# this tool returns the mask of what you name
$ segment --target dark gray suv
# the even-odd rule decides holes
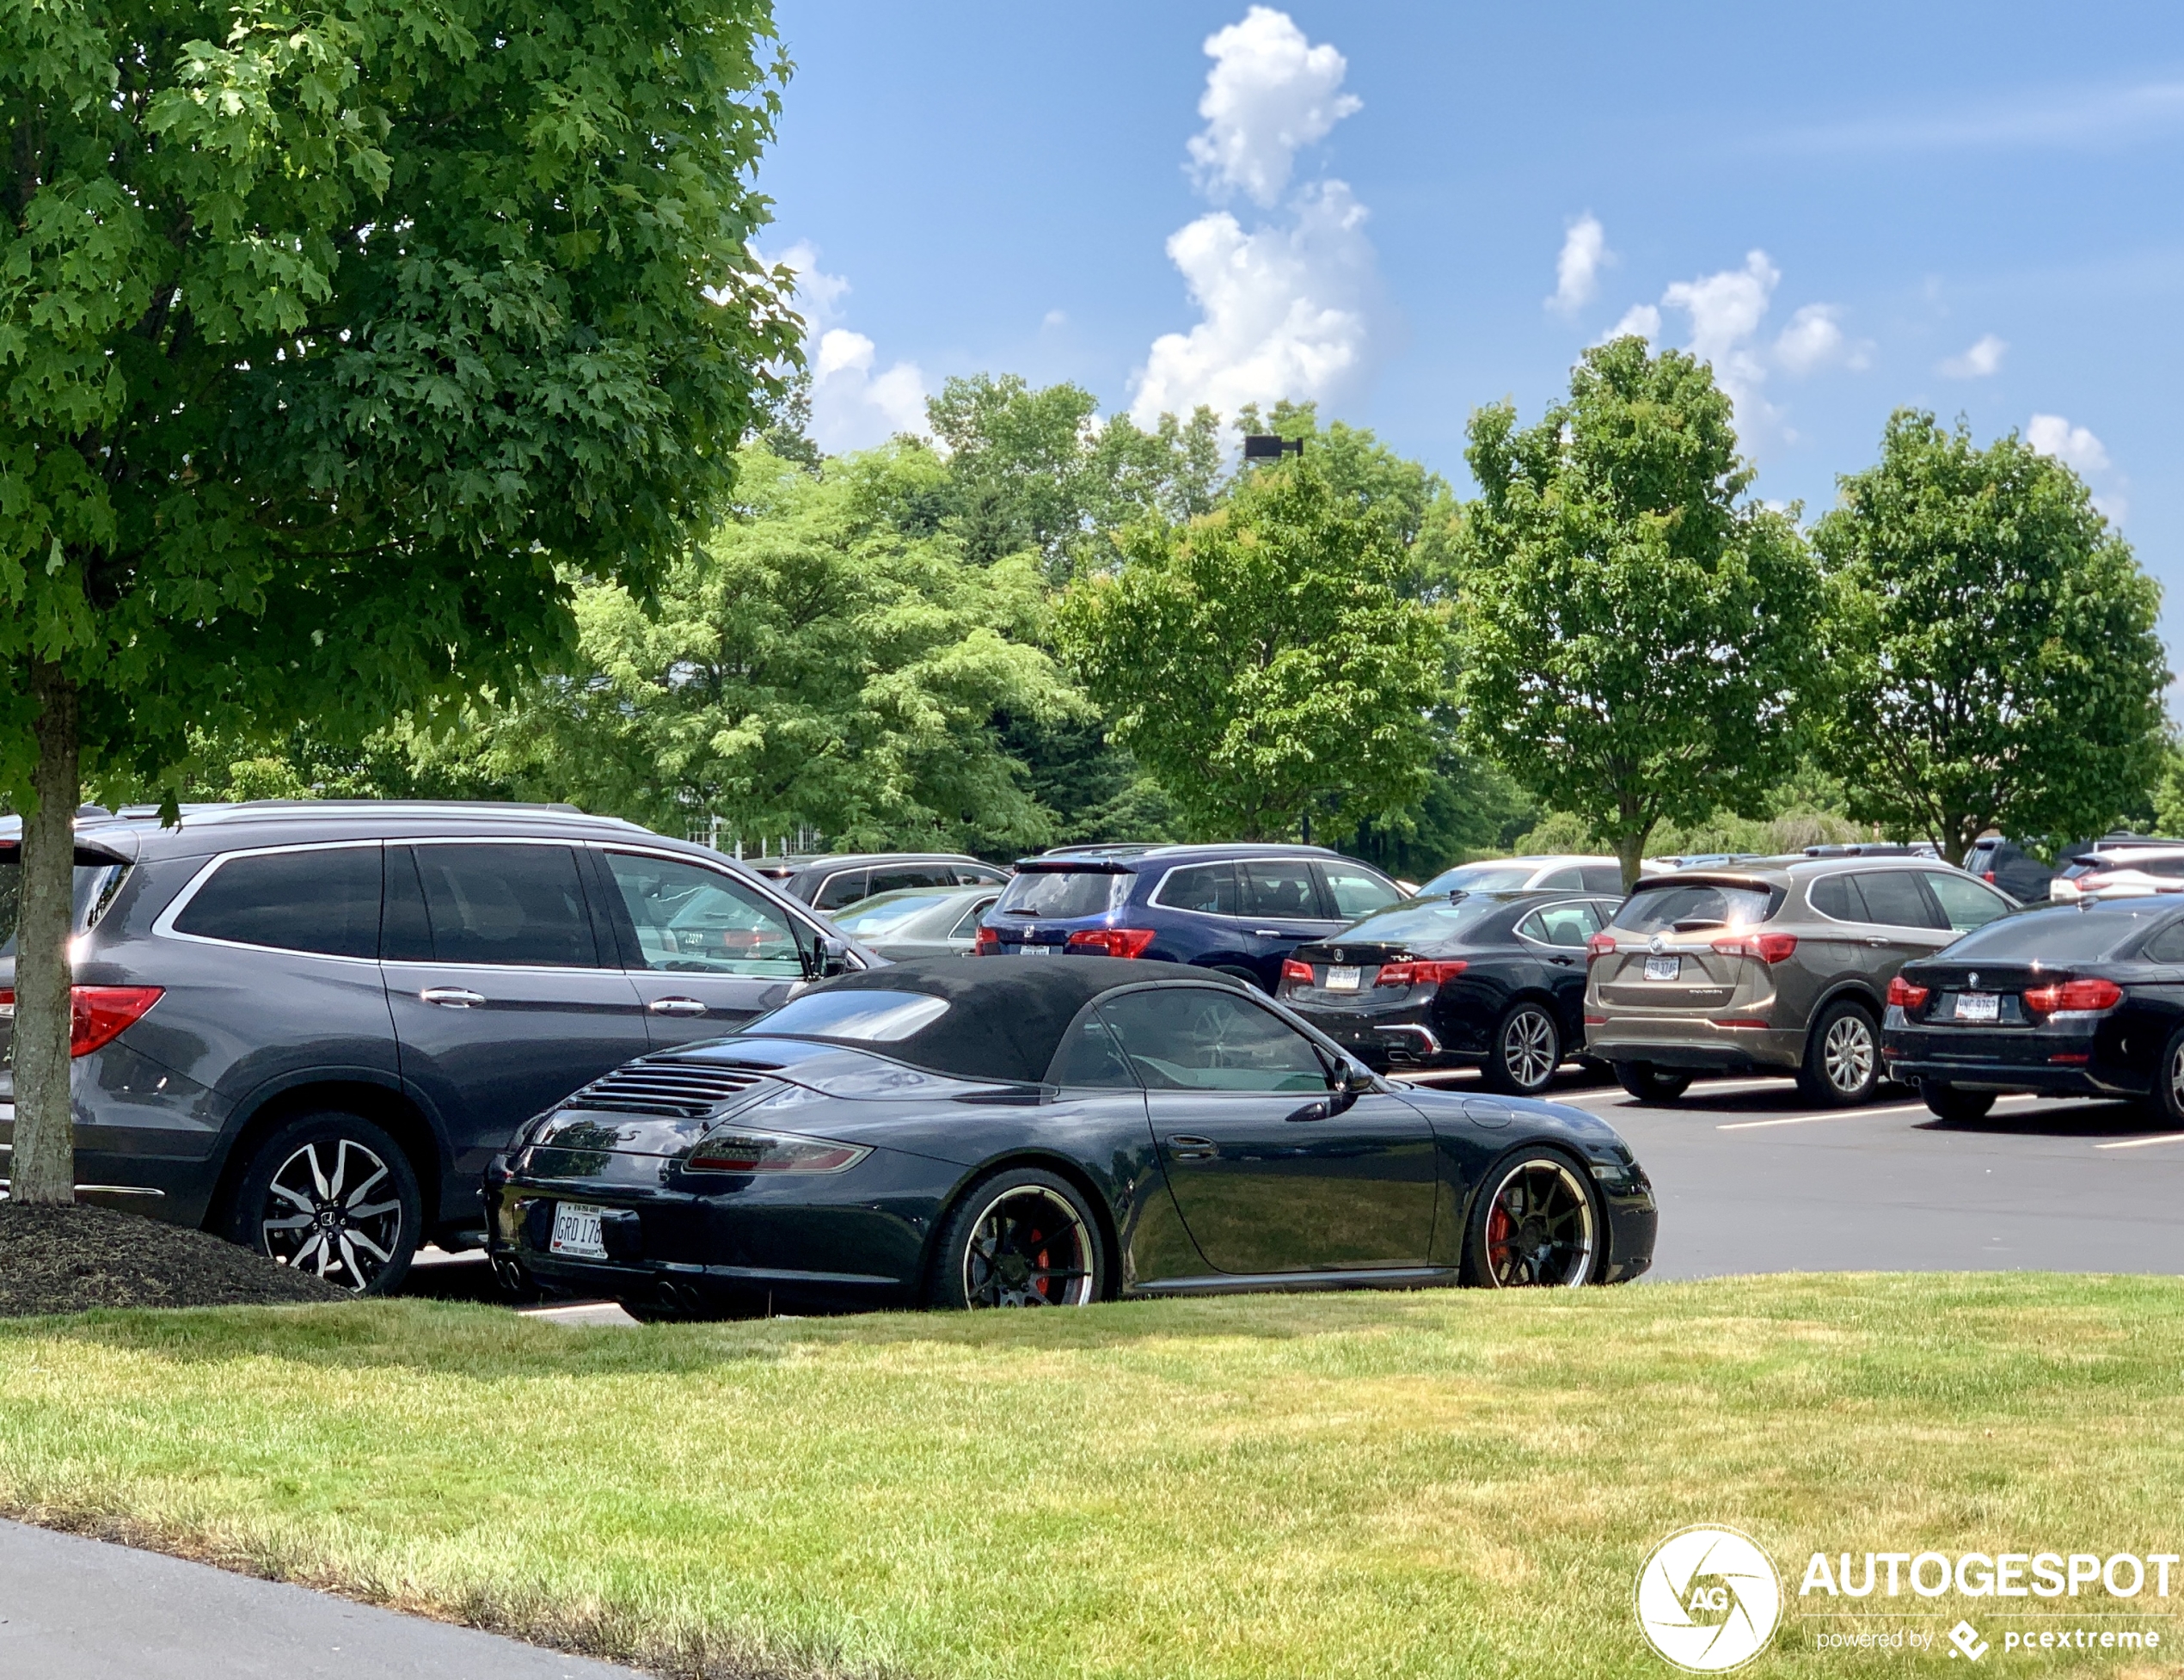
[[[382,1291],[398,1284],[422,1240],[467,1247],[482,1240],[482,1171],[520,1124],[586,1082],[650,1051],[724,1033],[777,1004],[807,981],[876,960],[776,888],[716,853],[570,807],[324,801],[185,807],[179,828],[162,828],[151,810],[86,813],[77,820],[74,1107],[81,1196],[217,1231],[352,1289]],[[17,819],[0,823],[0,989],[13,986]],[[12,1102],[0,1111],[0,1135],[12,1132]]]

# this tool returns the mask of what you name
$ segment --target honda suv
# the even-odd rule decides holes
[[[325,801],[184,807],[179,827],[162,827],[151,809],[79,816],[77,832],[73,1101],[79,1196],[219,1233],[355,1291],[397,1285],[422,1240],[464,1248],[482,1241],[482,1171],[519,1125],[592,1079],[647,1052],[727,1033],[784,1000],[806,981],[876,960],[795,902],[719,854],[567,807]],[[20,820],[0,822],[0,988],[13,987]],[[13,1133],[12,1074],[0,1092],[0,1137]]]
[[[1609,1062],[1624,1088],[1644,1101],[1673,1101],[1700,1070],[1794,1074],[1805,1096],[1819,1104],[1849,1105],[1868,1101],[1880,1079],[1880,1033],[1889,984],[1903,962],[1936,953],[1961,935],[2016,907],[2014,900],[1954,867],[1904,852],[1892,856],[1867,848],[1861,855],[1782,856],[1733,870],[1684,872],[1641,881],[1606,928],[1590,941],[1585,1022],[1587,1052]]]
[[[1240,843],[1070,848],[1023,861],[977,933],[976,954],[1031,957],[1090,954],[1181,961],[1219,972],[1272,993],[1279,985],[1284,960],[1301,943],[1332,935],[1349,923],[1406,896],[1378,871],[1320,847]]]

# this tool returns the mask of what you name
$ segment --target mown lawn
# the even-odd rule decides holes
[[[30,1321],[0,1326],[0,1507],[626,1659],[696,1670],[992,1677],[1664,1676],[1631,1618],[1634,1573],[1659,1537],[1695,1521],[1739,1524],[1774,1552],[1792,1602],[1813,1548],[2184,1550],[2184,1287],[2174,1281],[2028,1276],[1741,1279],[1546,1297],[1442,1292],[1116,1305],[1089,1311],[572,1331],[485,1309],[412,1303]],[[1942,1667],[1942,1659],[1815,1652],[1794,1615],[1755,1672],[1807,1674]],[[2169,1673],[2168,1650],[2135,1671],[2096,1655],[2011,1657],[2012,1671]]]

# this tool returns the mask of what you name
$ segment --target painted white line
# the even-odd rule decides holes
[[[1875,1107],[1862,1107],[1784,1117],[1721,1124],[1715,1129],[1723,1131],[1752,1129],[1831,1120],[1845,1120],[1910,1113],[1931,1113],[1925,1102]],[[2034,1093],[2000,1097],[1997,1102],[2025,1102],[2042,1100]]]
[[[2094,1145],[2098,1150],[2111,1150],[2131,1149],[2156,1145],[2184,1143],[2184,1132],[2153,1136],[2100,1144]]]

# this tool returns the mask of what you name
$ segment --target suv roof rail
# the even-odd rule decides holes
[[[1931,855],[1930,848],[1901,843],[1862,842],[1810,845],[1803,849],[1803,855],[1812,858],[1869,856],[1924,856]]]
[[[247,801],[183,804],[177,808],[186,825],[251,821],[310,820],[368,813],[385,817],[422,818],[455,814],[491,816],[519,820],[578,822],[648,832],[641,825],[620,818],[586,812],[566,802],[527,802],[480,800],[265,800]],[[156,804],[126,806],[111,817],[126,820],[156,819],[160,807]],[[88,820],[111,819],[103,816]]]

